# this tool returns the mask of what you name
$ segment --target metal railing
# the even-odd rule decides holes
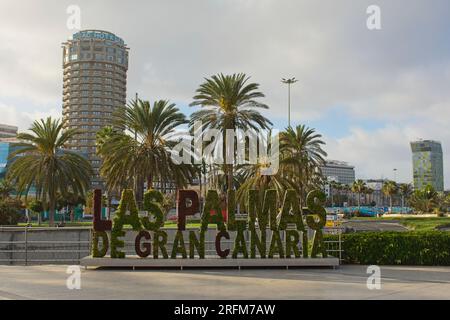
[[[89,255],[91,250],[90,246],[91,233],[88,228],[78,228],[56,229],[28,227],[0,227],[0,264],[5,264],[14,265],[21,264],[25,265],[40,264],[77,263],[84,257]]]

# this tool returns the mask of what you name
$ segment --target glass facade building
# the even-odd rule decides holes
[[[8,159],[10,152],[10,143],[4,142],[0,142],[0,179],[2,179],[5,177],[7,165],[8,165]]]
[[[0,179],[1,179],[5,178],[7,169],[9,164],[12,162],[8,159],[11,153],[17,150],[17,147],[13,146],[13,144],[19,142],[15,139],[3,139],[3,141],[0,140]]]
[[[128,49],[122,39],[109,32],[98,30],[84,30],[73,35],[73,39],[63,43],[63,69],[64,73],[63,96],[63,119],[65,128],[77,129],[82,133],[68,143],[68,149],[86,154],[94,170],[94,175],[92,179],[92,188],[103,188],[103,183],[99,173],[101,162],[96,153],[95,141],[97,132],[103,127],[112,125],[114,112],[118,107],[126,104],[126,88],[128,64]]]
[[[426,140],[417,141],[411,142],[412,157],[413,165],[413,171],[414,187],[417,189],[421,189],[426,186],[429,185],[433,186],[437,191],[444,191],[443,164],[443,155],[441,143],[437,141]]]

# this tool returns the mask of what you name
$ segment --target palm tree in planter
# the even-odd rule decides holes
[[[191,115],[190,126],[193,127],[197,121],[202,121],[202,130],[215,129],[219,130],[223,136],[224,154],[224,160],[223,171],[227,178],[227,190],[233,189],[233,178],[234,164],[230,163],[226,164],[226,160],[225,156],[227,143],[226,130],[247,130],[251,129],[256,131],[262,129],[268,129],[272,123],[259,112],[258,109],[268,109],[268,106],[256,100],[265,97],[263,93],[259,91],[259,84],[255,83],[249,83],[249,77],[242,73],[230,75],[218,74],[206,79],[196,91],[196,93],[190,106],[201,106],[200,110],[195,112]]]
[[[54,225],[54,219],[58,192],[63,196],[67,196],[71,193],[83,196],[89,188],[90,180],[93,173],[90,163],[79,154],[64,148],[68,141],[75,138],[80,132],[73,129],[68,129],[64,131],[62,123],[49,117],[46,120],[42,119],[33,123],[30,129],[31,133],[20,133],[17,137],[20,142],[15,144],[17,150],[11,153],[10,158],[12,163],[8,171],[7,177],[16,183],[16,187],[19,194],[27,194],[33,186],[36,190],[36,197],[46,204],[48,203],[50,227]]]
[[[393,181],[388,181],[383,185],[382,190],[383,194],[388,197],[389,197],[389,202],[390,206],[389,210],[392,211],[392,199],[395,194],[397,194],[398,190],[398,188],[397,184]]]
[[[357,194],[357,198],[358,210],[360,209],[361,203],[361,195],[364,191],[366,187],[366,183],[362,180],[359,179],[355,181],[354,182],[351,187],[351,190],[352,192]]]

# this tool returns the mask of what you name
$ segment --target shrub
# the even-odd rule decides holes
[[[45,210],[44,209],[42,201],[38,200],[33,200],[35,201],[30,202],[28,206],[28,209],[36,213],[40,213]]]
[[[21,217],[19,213],[20,205],[17,203],[13,201],[0,201],[0,225],[17,225]]]
[[[413,265],[446,266],[450,265],[450,233],[437,231],[421,232],[416,232],[369,232],[346,234],[342,235],[343,242],[342,246],[343,250],[343,258],[346,263],[384,265]],[[337,236],[327,236],[327,239],[334,238]]]

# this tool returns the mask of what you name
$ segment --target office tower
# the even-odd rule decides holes
[[[321,166],[321,171],[323,176],[327,178],[328,181],[332,181],[347,185],[351,185],[355,180],[355,172],[354,167],[345,162],[333,160],[327,160],[323,166]]]
[[[7,138],[5,139],[11,138],[15,138],[17,135],[18,131],[18,127],[4,124],[0,124],[0,139],[2,139]]]
[[[421,189],[426,186],[429,185],[433,186],[437,191],[444,191],[443,166],[443,155],[441,143],[436,141],[428,140],[417,141],[411,142],[412,155],[413,161],[413,169],[414,187],[417,189]]]
[[[110,32],[97,30],[85,30],[74,34],[72,39],[63,44],[63,66],[64,74],[63,97],[63,115],[64,127],[77,129],[83,132],[68,144],[68,149],[80,152],[88,158],[94,170],[92,181],[92,188],[103,188],[103,183],[99,173],[101,162],[96,153],[95,141],[97,132],[103,127],[112,125],[114,112],[118,107],[126,104],[126,87],[128,64],[128,48],[122,39]]]

